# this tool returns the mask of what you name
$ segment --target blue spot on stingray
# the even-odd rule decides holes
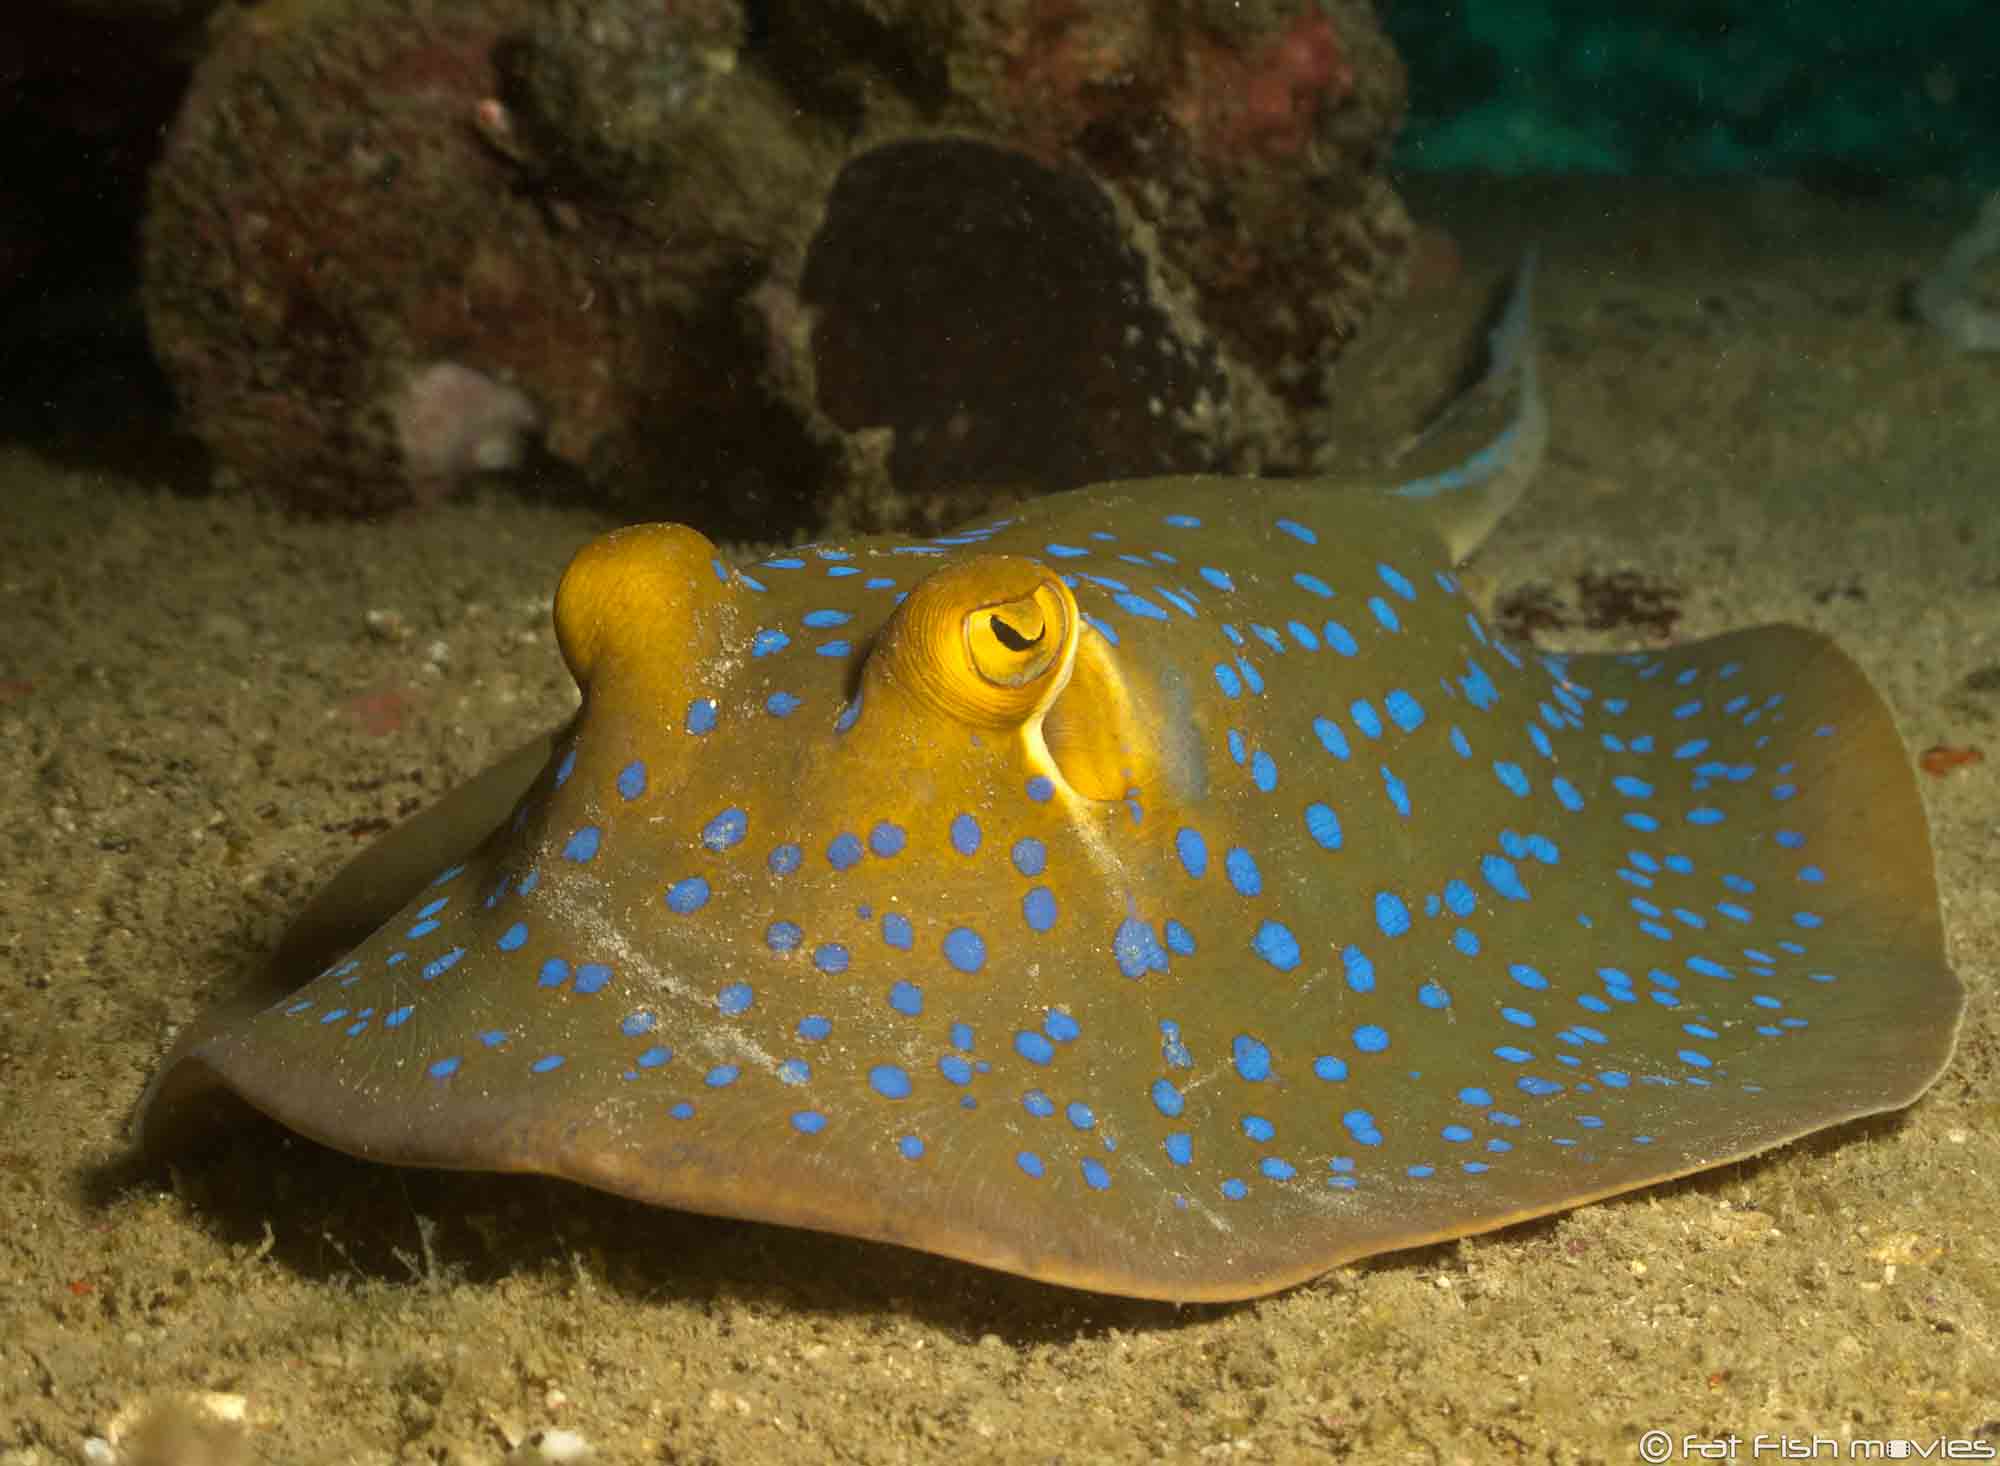
[[[1335,757],[1344,760],[1350,757],[1350,745],[1343,731],[1331,720],[1322,716],[1314,719],[1313,728],[1326,751]]]
[[[829,975],[837,975],[845,971],[850,963],[850,953],[844,945],[837,943],[823,943],[815,948],[812,954],[813,965],[820,971]]]
[[[816,609],[805,614],[802,619],[805,626],[815,629],[828,629],[843,625],[852,619],[852,613],[834,609]]]
[[[1255,861],[1250,852],[1240,847],[1232,847],[1225,856],[1225,870],[1231,884],[1242,896],[1257,896],[1262,890],[1261,876]]]
[[[1468,660],[1466,673],[1458,678],[1460,689],[1473,706],[1482,711],[1488,710],[1498,702],[1499,694],[1488,674],[1476,663]]]
[[[944,955],[954,968],[964,973],[976,973],[983,967],[986,955],[985,944],[977,932],[968,927],[960,926],[947,933],[942,944]]]
[[[1170,960],[1151,926],[1135,917],[1128,916],[1121,923],[1113,936],[1113,955],[1122,974],[1128,978],[1136,979],[1149,971],[1166,971]]]
[[[1025,837],[1016,842],[1011,853],[1012,862],[1021,875],[1032,878],[1042,874],[1047,865],[1046,848],[1041,840],[1031,837]]]
[[[1299,964],[1301,952],[1297,939],[1286,926],[1276,921],[1264,921],[1253,939],[1252,948],[1271,965],[1281,971],[1290,971]]]
[[[1366,993],[1372,991],[1375,985],[1375,972],[1372,962],[1361,948],[1351,943],[1343,948],[1341,953],[1346,985],[1355,993]]]
[[[1358,643],[1349,630],[1340,621],[1330,620],[1324,624],[1321,634],[1329,647],[1344,656],[1352,657],[1358,654]]]
[[[1054,796],[1054,786],[1052,780],[1043,775],[1035,775],[1026,782],[1025,791],[1030,800],[1038,803],[1047,802]]]
[[[1306,572],[1298,572],[1293,575],[1294,583],[1313,594],[1323,598],[1332,598],[1335,594],[1331,587],[1321,578]]]
[[[747,814],[740,807],[730,807],[713,817],[702,830],[701,841],[708,850],[719,852],[731,848],[742,841],[747,833]]]
[[[1267,1046],[1251,1035],[1239,1034],[1231,1041],[1232,1064],[1240,1077],[1249,1082],[1262,1082],[1271,1078],[1272,1066],[1270,1053]]]
[[[800,706],[803,701],[791,692],[779,691],[771,694],[764,705],[769,715],[780,718],[788,716]]]
[[[864,853],[860,838],[851,832],[843,832],[835,837],[829,844],[826,852],[828,861],[836,871],[846,871],[860,862]]]
[[[1357,1143],[1365,1145],[1379,1145],[1383,1143],[1383,1136],[1371,1113],[1365,1110],[1356,1109],[1346,1112],[1341,1118],[1343,1126]]]
[[[869,1083],[876,1092],[886,1098],[897,1100],[907,1098],[912,1090],[911,1080],[906,1071],[895,1065],[885,1064],[876,1066],[869,1071]]]
[[[907,837],[905,830],[900,826],[888,821],[880,821],[870,831],[868,842],[869,850],[879,858],[892,858],[905,848]]]
[[[527,929],[524,923],[515,922],[501,935],[496,944],[501,951],[514,951],[524,945],[527,938]]]
[[[1184,826],[1176,833],[1175,846],[1178,858],[1189,876],[1199,878],[1204,875],[1207,867],[1207,855],[1205,841],[1198,831]]]
[[[1036,1030],[1021,1030],[1014,1035],[1014,1048],[1022,1058],[1035,1065],[1046,1065],[1053,1061],[1054,1049],[1053,1044],[1047,1036]]]
[[[717,996],[717,1009],[726,1016],[736,1016],[746,1011],[752,1006],[754,999],[753,988],[749,983],[738,982],[724,987]]]
[[[1269,793],[1275,789],[1277,782],[1277,770],[1275,762],[1268,753],[1260,750],[1252,754],[1251,763],[1253,784],[1262,792]]]
[[[1399,937],[1409,931],[1412,921],[1408,907],[1401,896],[1392,891],[1379,891],[1374,898],[1374,916],[1379,929],[1388,937]]]
[[[767,866],[772,874],[782,877],[796,872],[802,864],[803,854],[801,847],[794,842],[784,842],[772,849],[767,858]]]
[[[1507,899],[1524,901],[1529,899],[1529,894],[1519,878],[1511,861],[1501,856],[1490,853],[1481,857],[1481,870],[1483,878],[1499,894]]]
[[[1057,918],[1057,903],[1048,886],[1035,886],[1023,897],[1023,916],[1029,927],[1038,932],[1044,932],[1052,928]]]
[[[1321,847],[1328,850],[1338,850],[1341,846],[1343,837],[1340,823],[1334,811],[1323,803],[1314,802],[1304,809],[1304,819],[1308,832]]]
[[[884,915],[881,922],[881,931],[884,942],[891,947],[909,951],[913,943],[913,927],[907,916],[892,912]]]
[[[714,698],[696,698],[689,703],[685,717],[685,729],[691,735],[705,735],[716,726],[718,705]]]
[[[773,952],[788,953],[800,947],[803,936],[802,928],[796,923],[784,919],[770,924],[765,935],[766,944]]]
[[[630,801],[638,798],[645,792],[647,785],[647,773],[644,761],[634,761],[623,768],[619,773],[616,780],[616,787],[623,800]]]
[[[1415,591],[1413,584],[1393,567],[1385,563],[1378,563],[1377,572],[1382,581],[1396,594],[1406,601],[1414,601]]]
[[[1147,619],[1164,621],[1170,619],[1167,612],[1141,595],[1127,591],[1113,593],[1113,601],[1120,609]]]
[[[1400,621],[1393,607],[1379,595],[1369,597],[1367,603],[1369,609],[1383,629],[1392,632],[1400,631]]]
[[[706,880],[698,875],[684,878],[672,884],[665,893],[665,902],[669,909],[677,914],[689,914],[701,908],[709,899],[710,889]]]
[[[778,652],[789,644],[790,638],[786,633],[775,628],[759,628],[752,637],[751,654],[755,659]]]

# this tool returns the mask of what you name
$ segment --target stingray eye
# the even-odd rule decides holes
[[[975,727],[998,728],[1021,725],[1048,707],[1067,681],[1077,642],[1078,617],[1072,596],[1046,567],[1023,557],[982,556],[937,572],[916,588],[890,623],[876,656],[877,670],[954,719]]]
[[[579,687],[586,687],[607,665],[620,663],[677,678],[695,658],[664,659],[653,653],[662,642],[686,648],[697,643],[701,618],[730,597],[713,544],[694,529],[675,524],[643,524],[612,531],[577,552],[561,578],[555,598],[554,621],[559,647]]]
[[[971,668],[986,682],[1000,688],[1021,688],[1043,676],[1062,653],[1067,612],[1053,583],[1043,583],[1030,596],[975,610],[965,619],[965,645]]]

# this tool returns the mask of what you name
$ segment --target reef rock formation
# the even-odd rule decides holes
[[[1209,469],[1248,472],[1309,468],[1327,452],[1321,416],[1332,363],[1377,300],[1397,287],[1411,228],[1382,170],[1405,100],[1401,68],[1365,0],[777,0],[275,0],[237,14],[201,65],[154,179],[145,242],[148,323],[189,418],[227,474],[301,509],[364,513],[432,498],[470,474],[530,461],[640,512],[686,519],[717,535],[774,535],[832,520],[859,527],[940,524],[1005,490],[1052,490],[1110,476]]]

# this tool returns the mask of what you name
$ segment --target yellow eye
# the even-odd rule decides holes
[[[979,608],[965,618],[965,646],[971,667],[987,682],[1001,688],[1020,688],[1043,676],[1062,652],[1067,615],[1055,585],[1047,581],[1027,597]]]
[[[647,655],[650,648],[665,640],[692,649],[701,614],[728,599],[728,588],[716,571],[717,548],[696,530],[676,524],[642,524],[615,530],[580,549],[561,577],[555,598],[554,619],[559,648],[580,688],[608,664],[676,666]]]
[[[998,555],[980,557],[935,573],[913,591],[886,629],[871,665],[875,673],[916,695],[937,710],[967,725],[995,729],[1021,725],[1045,710],[1066,684],[1075,653],[1078,619],[1072,595],[1050,571],[1031,559]]]

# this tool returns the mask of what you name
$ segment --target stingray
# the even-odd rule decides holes
[[[1522,491],[1546,440],[1523,272],[1479,383],[1384,483],[1184,477],[1088,486],[937,537],[825,542],[739,566],[686,526],[627,527],[582,549],[559,582],[554,627],[582,699],[575,717],[407,822],[337,876],[282,945],[268,983],[187,1027],[141,1103],[144,1140],[183,1130],[220,1089],[332,1148],[392,1164],[553,1174],[661,1205],[877,1239],[1076,1288],[1185,1301],[1255,1297],[1367,1255],[1479,1232],[1711,1167],[1917,1098],[1949,1060],[1964,995],[1945,959],[1929,836],[1909,761],[1884,703],[1847,656],[1812,631],[1770,625],[1656,652],[1563,656],[1509,646],[1466,597],[1455,570]]]

